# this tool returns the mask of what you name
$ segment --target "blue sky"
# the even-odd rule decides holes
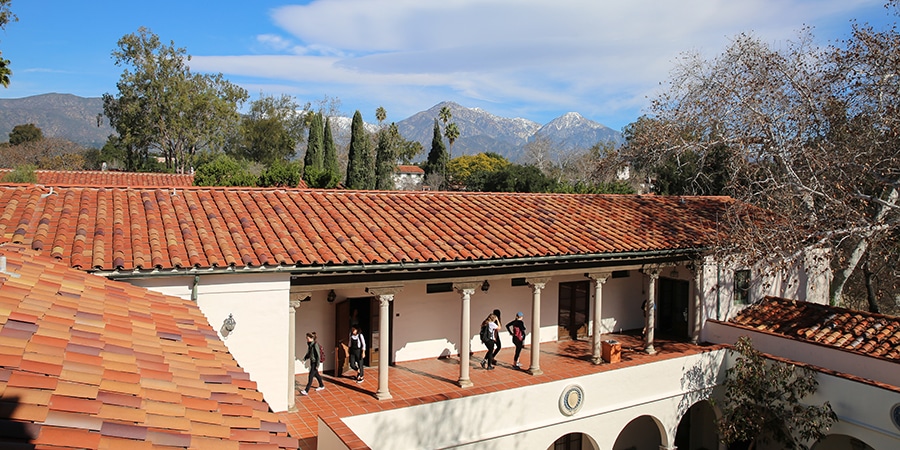
[[[116,83],[123,70],[110,58],[118,39],[145,25],[165,42],[172,41],[192,55],[191,70],[204,73],[220,73],[252,94],[291,95],[302,103],[337,97],[346,116],[359,109],[367,121],[374,122],[374,109],[383,105],[390,121],[398,121],[446,100],[507,117],[523,117],[543,124],[571,110],[618,130],[642,115],[681,53],[695,50],[711,57],[721,52],[736,34],[747,31],[774,45],[795,38],[799,29],[808,24],[821,45],[849,36],[853,19],[879,26],[896,20],[885,11],[882,0],[626,0],[386,0],[230,1],[159,0],[152,2],[45,0],[12,0],[11,9],[20,18],[0,32],[0,50],[14,70],[9,88],[0,88],[0,98],[17,98],[51,92],[93,97],[116,92]]]

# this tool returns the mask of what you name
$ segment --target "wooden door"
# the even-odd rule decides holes
[[[586,338],[590,337],[589,331],[590,305],[590,281],[581,281],[577,282],[559,283],[558,340],[564,340]]]

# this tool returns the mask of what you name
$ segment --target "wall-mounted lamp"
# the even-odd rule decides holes
[[[484,292],[486,292],[489,290],[490,286],[489,282],[486,279],[481,286],[481,290]]]
[[[224,320],[220,332],[222,336],[227,338],[233,331],[235,329],[236,323],[234,319],[232,314],[230,313],[228,317]]]
[[[327,296],[327,300],[329,303],[333,303],[334,302],[336,298],[336,294],[334,290],[330,290]]]

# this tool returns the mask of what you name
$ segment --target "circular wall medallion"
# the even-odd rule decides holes
[[[896,428],[900,429],[900,403],[897,403],[892,407],[890,412],[891,418],[893,423]]]
[[[559,399],[559,409],[563,415],[570,416],[578,412],[583,404],[584,398],[584,393],[582,388],[577,385],[570,385],[564,389]]]

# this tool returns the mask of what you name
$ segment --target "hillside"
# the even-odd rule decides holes
[[[87,147],[102,147],[108,136],[115,132],[104,119],[98,128],[98,115],[103,113],[102,98],[86,98],[68,94],[51,93],[16,99],[0,99],[0,142],[7,142],[10,131],[17,125],[32,123],[41,129],[45,137],[56,137],[66,139]]]

